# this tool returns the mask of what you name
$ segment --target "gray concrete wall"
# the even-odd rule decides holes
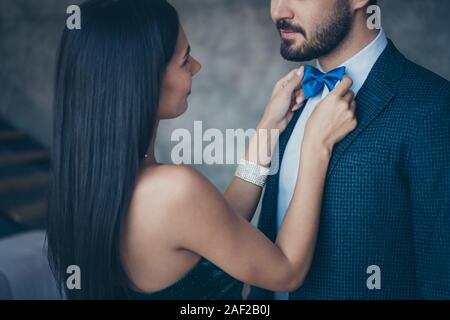
[[[274,82],[296,65],[283,61],[279,54],[279,37],[270,19],[270,0],[171,0],[179,12],[193,48],[193,55],[201,61],[204,68],[195,80],[189,111],[179,119],[161,124],[158,148],[160,160],[170,161],[170,136],[173,129],[180,128],[193,129],[193,120],[204,120],[204,128],[250,128],[256,125],[271,91]],[[51,108],[53,79],[56,51],[61,30],[66,18],[65,10],[69,4],[76,4],[81,1],[70,0],[0,0],[0,114],[48,145],[51,141]],[[449,52],[450,48],[450,2],[446,0],[380,0],[384,28],[397,45],[409,58],[450,80]],[[223,190],[234,170],[233,166],[198,166]]]

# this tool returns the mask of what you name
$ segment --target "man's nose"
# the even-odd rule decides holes
[[[294,14],[292,10],[290,8],[290,0],[271,0],[271,13],[272,19],[274,22],[279,20],[286,19],[292,19],[294,18]]]

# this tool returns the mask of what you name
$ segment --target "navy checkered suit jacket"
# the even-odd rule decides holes
[[[328,171],[324,194],[317,246],[310,271],[301,288],[290,294],[290,299],[450,299],[450,82],[407,60],[390,42],[373,68],[366,82],[356,97],[358,128],[335,147]],[[276,215],[279,175],[270,176],[264,195],[259,227],[273,242],[276,237]],[[372,265],[380,266],[381,275],[381,289],[369,290],[367,284],[368,277],[367,268]],[[299,111],[280,140],[280,156],[281,162],[288,141],[301,112]],[[253,288],[249,299],[273,299],[273,293],[257,288]]]

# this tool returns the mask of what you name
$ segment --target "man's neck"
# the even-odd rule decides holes
[[[338,67],[361,51],[367,46],[376,38],[380,31],[381,30],[370,30],[365,26],[361,27],[354,25],[354,26],[346,38],[340,44],[337,48],[327,55],[319,58],[319,62],[322,69],[326,72],[328,72]]]

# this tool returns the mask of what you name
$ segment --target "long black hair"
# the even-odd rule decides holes
[[[90,0],[81,5],[81,30],[64,30],[59,51],[56,79],[54,109],[53,176],[49,200],[48,229],[47,236],[50,264],[57,279],[64,289],[69,299],[108,299],[123,298],[127,290],[128,279],[121,262],[121,238],[134,187],[155,127],[161,82],[166,68],[175,51],[179,30],[179,19],[175,9],[164,0]],[[81,273],[81,290],[69,290],[65,285],[68,277],[67,268],[72,265],[79,266]]]

